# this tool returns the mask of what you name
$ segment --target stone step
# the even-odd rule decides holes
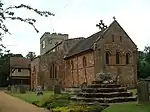
[[[113,88],[122,87],[120,85],[116,84],[90,84],[92,85],[88,85],[87,88]]]
[[[92,98],[78,97],[72,97],[72,100],[82,101],[87,102],[92,102],[96,101],[100,103],[117,103],[126,102],[137,101],[137,96],[134,96],[130,97],[121,97],[107,98]]]
[[[71,94],[79,94],[77,93],[81,92],[81,88],[65,88],[64,92]]]
[[[120,87],[116,88],[84,88],[83,87],[82,92],[93,93],[100,93],[98,92],[103,93],[117,92],[126,92],[127,90],[127,88],[125,87]]]
[[[111,105],[107,103],[99,103],[99,105],[104,107],[105,108],[109,107]],[[84,104],[90,105],[94,105],[95,103],[95,102],[87,102]],[[96,102],[96,104],[97,103],[99,102]]]
[[[104,82],[102,81],[92,81],[92,84],[102,84]],[[112,83],[114,83],[113,81]]]
[[[91,98],[107,98],[120,97],[128,97],[132,96],[132,92],[118,92],[104,93],[85,93],[81,92],[76,96],[80,97]]]

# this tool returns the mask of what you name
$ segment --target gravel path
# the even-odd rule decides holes
[[[7,94],[2,91],[0,91],[0,112],[51,112],[47,110],[42,108],[39,108],[20,99],[13,97]]]

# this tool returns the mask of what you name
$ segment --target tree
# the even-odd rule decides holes
[[[32,61],[36,56],[35,52],[28,52],[28,55],[27,53],[26,58],[30,59]]]
[[[8,79],[6,78],[8,78],[10,74],[8,73],[10,73],[9,62],[10,57],[24,57],[20,54],[15,54],[9,53],[11,54],[4,54],[4,55],[0,57],[0,86],[7,86],[8,82]]]
[[[4,2],[3,4],[2,0],[0,0],[0,30],[1,28],[0,35],[0,42],[2,39],[3,36],[4,38],[4,34],[11,34],[9,31],[9,30],[5,24],[5,21],[9,19],[12,20],[18,20],[22,22],[28,23],[29,25],[33,26],[33,27],[37,33],[39,32],[37,28],[36,28],[34,24],[35,24],[36,20],[37,19],[29,18],[31,17],[24,18],[16,16],[15,12],[11,10],[13,9],[20,10],[18,9],[24,8],[28,10],[34,11],[36,13],[41,16],[45,16],[46,17],[51,16],[55,16],[54,14],[48,11],[40,11],[37,9],[31,7],[27,5],[22,4],[17,6],[10,6],[6,8],[4,8]],[[2,46],[1,50],[2,49],[7,47],[3,46],[3,44],[0,44],[1,48]],[[7,50],[6,52],[8,53],[11,52]]]
[[[145,62],[146,60],[149,64],[150,62],[150,46],[145,46],[144,52],[145,54]]]
[[[150,76],[150,46],[145,46],[145,47],[144,51],[139,51],[138,54],[139,54],[138,59],[138,77],[141,78],[146,78]]]

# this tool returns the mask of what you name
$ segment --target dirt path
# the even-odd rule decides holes
[[[7,94],[2,91],[0,91],[0,112],[51,112],[47,110],[42,108],[39,108],[20,99],[13,97]]]

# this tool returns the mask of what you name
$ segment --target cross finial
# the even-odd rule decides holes
[[[116,18],[117,17],[113,16],[113,19],[116,20]]]
[[[99,28],[101,31],[106,29],[107,27],[103,22],[103,20],[100,20],[100,23],[96,24],[96,27],[100,27]]]

